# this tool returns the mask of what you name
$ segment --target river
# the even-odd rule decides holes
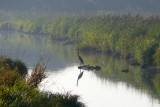
[[[72,94],[76,94],[80,96],[80,100],[85,103],[89,107],[160,107],[160,98],[152,85],[142,74],[140,67],[135,67],[131,66],[124,60],[119,59],[109,56],[96,53],[82,53],[80,50],[80,54],[83,59],[85,64],[101,66],[101,70],[97,71],[93,71],[83,70],[83,76],[79,80],[77,86],[77,78],[81,71],[77,68],[80,64],[77,55],[77,51],[74,46],[68,45],[63,45],[64,43],[60,43],[53,41],[48,38],[44,36],[38,35],[28,35],[23,33],[10,31],[0,31],[0,55],[8,56],[13,58],[17,58],[21,60],[26,64],[28,68],[30,73],[32,69],[36,64],[41,57],[46,64],[47,62],[47,68],[46,73],[47,77],[39,85],[39,89],[42,91],[57,92],[62,93],[66,93],[68,92]],[[130,72],[126,73],[120,71],[127,68]]]

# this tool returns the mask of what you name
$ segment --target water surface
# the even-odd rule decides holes
[[[103,68],[99,71],[84,71],[82,78],[78,82],[78,87],[77,84],[77,79],[80,72],[78,68],[79,62],[75,48],[69,45],[63,45],[63,43],[59,43],[51,40],[43,36],[37,35],[27,35],[22,33],[14,32],[4,32],[0,31],[0,55],[10,56],[14,58],[18,58],[27,64],[30,72],[41,56],[48,65],[46,75],[47,73],[47,78],[43,80],[39,87],[40,91],[45,91],[65,93],[69,92],[72,94],[77,94],[81,97],[80,100],[84,102],[88,107],[159,107],[160,103],[159,96],[152,86],[152,84],[143,76],[139,67],[134,67],[129,65],[126,61],[114,58],[104,55],[93,53],[88,54],[80,53],[84,60],[85,64],[98,65]],[[120,71],[123,69],[129,69],[130,73],[124,73]]]

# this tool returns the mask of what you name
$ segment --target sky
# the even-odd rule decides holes
[[[28,11],[41,11],[64,12],[90,12],[101,11],[105,11],[128,12],[135,12],[133,11],[140,12],[154,12],[159,13],[160,11],[160,6],[159,8],[160,2],[160,0],[1,0],[0,3],[0,10],[9,10]]]

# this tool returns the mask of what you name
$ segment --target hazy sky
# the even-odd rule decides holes
[[[160,12],[160,0],[1,0],[0,3],[0,9],[3,10],[19,10],[24,11],[22,10],[33,11],[55,11],[62,12],[60,11],[71,12],[90,11],[135,11],[156,12]]]

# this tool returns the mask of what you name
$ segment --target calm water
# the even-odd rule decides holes
[[[80,95],[80,100],[84,102],[88,107],[160,107],[160,102],[159,97],[154,90],[148,81],[145,81],[140,71],[139,67],[133,67],[127,64],[127,62],[102,55],[96,54],[86,54],[80,53],[84,60],[86,64],[94,65],[98,65],[102,67],[102,71],[84,71],[82,78],[78,82],[78,87],[77,84],[77,79],[80,72],[78,68],[79,64],[75,48],[71,46],[65,46],[61,43],[54,42],[49,39],[42,36],[37,36],[27,35],[22,33],[12,32],[4,32],[0,31],[0,55],[10,56],[14,58],[18,58],[27,64],[30,73],[33,67],[41,56],[44,60],[44,62],[48,63],[47,73],[47,78],[43,80],[39,86],[40,90],[45,91],[65,93],[68,92]],[[129,73],[125,73],[119,72],[123,69],[129,69],[130,71]]]

